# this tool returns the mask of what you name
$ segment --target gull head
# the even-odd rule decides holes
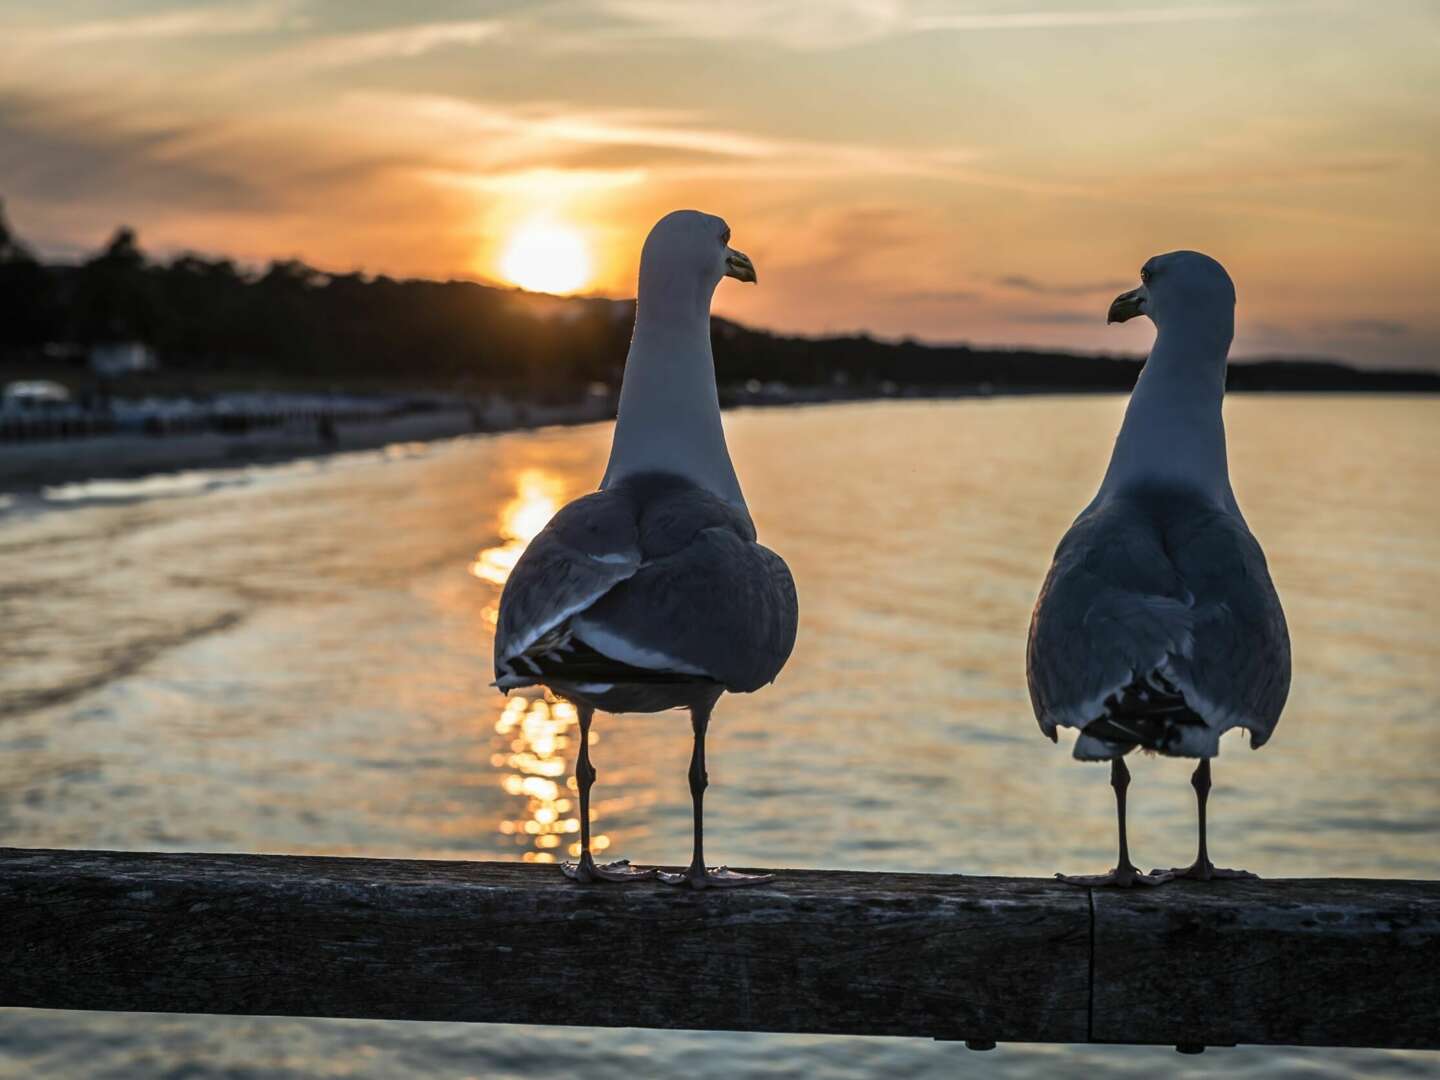
[[[654,278],[684,287],[693,286],[707,299],[724,276],[751,283],[756,281],[755,269],[749,257],[730,246],[731,231],[727,223],[720,217],[692,210],[680,210],[666,214],[651,230],[642,249],[640,272],[643,289],[646,278]]]
[[[1141,286],[1117,297],[1109,307],[1107,323],[1122,323],[1138,315],[1147,315],[1158,328],[1167,314],[1172,317],[1182,313],[1204,315],[1212,313],[1217,317],[1232,318],[1235,304],[1235,288],[1227,272],[1217,260],[1195,251],[1176,251],[1150,258],[1140,270]]]

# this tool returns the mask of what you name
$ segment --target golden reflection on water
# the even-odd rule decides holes
[[[522,801],[517,815],[499,822],[499,833],[526,849],[520,857],[527,862],[554,863],[562,847],[572,856],[579,856],[579,823],[575,781],[568,768],[567,753],[579,723],[575,707],[548,694],[541,697],[511,697],[494,725],[499,747],[490,760],[497,769],[504,770],[502,786],[507,794]],[[610,846],[609,836],[592,833],[592,849],[598,854]],[[599,740],[592,729],[591,744]],[[592,826],[597,816],[592,809]]]
[[[503,587],[524,550],[560,508],[564,487],[559,477],[540,468],[530,468],[520,472],[517,477],[517,494],[501,508],[498,532],[504,543],[480,551],[469,568],[470,573],[480,579]]]
[[[579,721],[575,706],[546,692],[508,698],[495,723],[497,747],[490,763],[503,773],[501,785],[507,795],[522,801],[517,814],[499,822],[498,832],[525,850],[521,856],[525,862],[554,863],[563,848],[572,856],[580,855],[577,786],[565,759]],[[505,543],[480,551],[468,570],[474,577],[502,588],[526,547],[557,512],[563,500],[564,486],[559,477],[541,468],[528,468],[516,475],[516,495],[502,506],[497,531]],[[610,837],[592,832],[592,849],[597,855],[610,846]],[[498,605],[486,607],[484,615],[493,625],[498,617]],[[592,730],[591,744],[600,741]],[[592,808],[592,827],[598,816]]]

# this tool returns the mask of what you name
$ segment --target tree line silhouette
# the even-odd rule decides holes
[[[132,228],[120,227],[101,251],[75,264],[40,261],[11,231],[0,205],[0,355],[12,360],[40,359],[55,342],[81,347],[124,340],[148,343],[168,373],[320,377],[341,385],[348,379],[393,380],[459,390],[502,390],[537,400],[567,399],[594,383],[618,386],[633,318],[633,302],[541,296],[464,281],[396,280],[384,275],[323,272],[294,259],[273,261],[261,272],[246,271],[229,259],[186,254],[161,262],[145,255]],[[817,337],[777,335],[716,318],[714,340],[717,377],[723,387],[778,383],[837,396],[958,391],[1124,390],[1132,386],[1141,362],[1135,358],[883,341],[864,335]],[[1440,389],[1440,374],[1359,370],[1326,361],[1286,361],[1231,365],[1233,389]]]

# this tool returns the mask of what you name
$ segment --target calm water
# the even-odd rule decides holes
[[[565,705],[501,700],[487,685],[498,582],[554,506],[594,486],[604,464],[609,429],[596,427],[426,445],[260,470],[64,489],[0,512],[0,840],[6,845],[555,860],[575,838],[568,776],[574,715]],[[776,687],[722,703],[710,739],[707,850],[737,864],[1021,874],[1104,869],[1113,859],[1112,799],[1103,768],[1076,763],[1037,732],[1026,697],[1022,661],[1029,610],[1056,540],[1096,487],[1124,401],[1096,398],[856,405],[729,414],[730,440],[762,538],[788,558],[802,594],[801,641]],[[1395,399],[1243,397],[1227,405],[1236,491],[1268,553],[1294,636],[1296,676],[1290,704],[1271,745],[1256,755],[1234,734],[1217,764],[1211,846],[1217,861],[1274,875],[1440,876],[1440,402]],[[1242,1049],[1182,1060],[1167,1049],[1004,1046],[987,1056],[924,1040],[811,1038],[453,1025],[25,1012],[0,1010],[0,1076],[785,1076],[1109,1074],[1434,1075],[1440,1055]],[[672,715],[599,719],[596,827],[612,854],[675,863],[689,858],[688,724]],[[1185,762],[1139,759],[1131,794],[1132,849],[1143,866],[1189,861],[1194,814]]]

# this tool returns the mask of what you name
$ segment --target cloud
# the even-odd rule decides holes
[[[33,25],[10,30],[8,43],[17,46],[19,54],[32,61],[90,45],[121,49],[136,43],[256,35],[276,36],[280,41],[251,49],[248,58],[225,63],[217,73],[209,73],[199,85],[226,87],[253,85],[255,79],[274,79],[344,68],[386,59],[419,57],[447,47],[472,46],[499,36],[512,26],[501,18],[409,23],[347,32],[301,34],[315,25],[311,17],[301,13],[300,0],[267,0],[250,4],[180,10],[68,24]]]
[[[213,7],[177,9],[121,18],[84,21],[63,25],[24,27],[10,31],[12,43],[22,46],[43,47],[89,45],[141,40],[158,40],[268,33],[304,25],[304,19],[296,14],[297,3],[293,0],[264,0],[264,2]]]
[[[1213,5],[1205,6],[1084,10],[1046,10],[1022,12],[996,12],[918,16],[911,20],[910,29],[920,32],[942,30],[952,31],[1054,29],[1169,24],[1202,21],[1227,21],[1254,17],[1262,13],[1255,5]]]
[[[624,30],[627,36],[713,39],[762,38],[796,49],[841,48],[895,33],[902,17],[899,7],[884,0],[845,0],[824,4],[783,0],[742,0],[738,3],[714,4],[704,0],[602,0],[601,10],[628,23]]]
[[[12,96],[0,96],[0,168],[7,194],[40,202],[163,205],[177,203],[214,209],[254,208],[268,203],[262,191],[230,171],[209,164],[186,148],[195,132],[183,126],[125,128],[103,113]]]
[[[236,77],[247,78],[269,71],[273,72],[331,70],[392,58],[415,58],[443,48],[475,45],[501,35],[506,25],[498,20],[486,19],[415,24],[360,32],[316,36],[271,53],[252,64],[243,66]]]
[[[646,108],[598,109],[557,102],[513,106],[444,95],[425,95],[357,90],[341,99],[348,118],[411,140],[433,157],[438,146],[455,168],[530,168],[573,163],[592,170],[610,166],[630,171],[640,168],[674,178],[742,174],[751,177],[794,178],[901,176],[964,179],[977,152],[953,148],[921,150],[855,142],[779,138],[704,124],[701,116],[689,111]],[[657,152],[648,158],[636,149]]]
[[[1008,275],[994,279],[995,283],[1004,288],[1038,295],[1055,296],[1082,296],[1116,292],[1131,287],[1131,283],[1120,280],[1111,280],[1087,283],[1057,283],[1043,282],[1025,275]]]
[[[1253,18],[1273,11],[1252,5],[1214,5],[1077,10],[1058,8],[1023,11],[935,12],[908,0],[853,0],[824,4],[798,0],[742,0],[720,5],[707,0],[602,0],[602,10],[627,24],[620,32],[636,36],[709,39],[758,38],[795,50],[819,50],[844,48],[900,35],[947,32],[1046,30],[1171,24]]]
[[[1416,155],[1356,153],[1350,156],[1317,158],[1292,152],[1288,161],[1256,162],[1257,155],[1248,155],[1240,160],[1226,158],[1217,165],[1213,153],[1205,164],[1189,169],[1171,169],[1151,171],[1143,176],[1145,186],[1170,192],[1191,194],[1234,191],[1243,188],[1272,188],[1288,195],[1296,185],[1315,185],[1349,182],[1387,175],[1415,166],[1420,161]],[[1294,160],[1302,155],[1306,160]]]

